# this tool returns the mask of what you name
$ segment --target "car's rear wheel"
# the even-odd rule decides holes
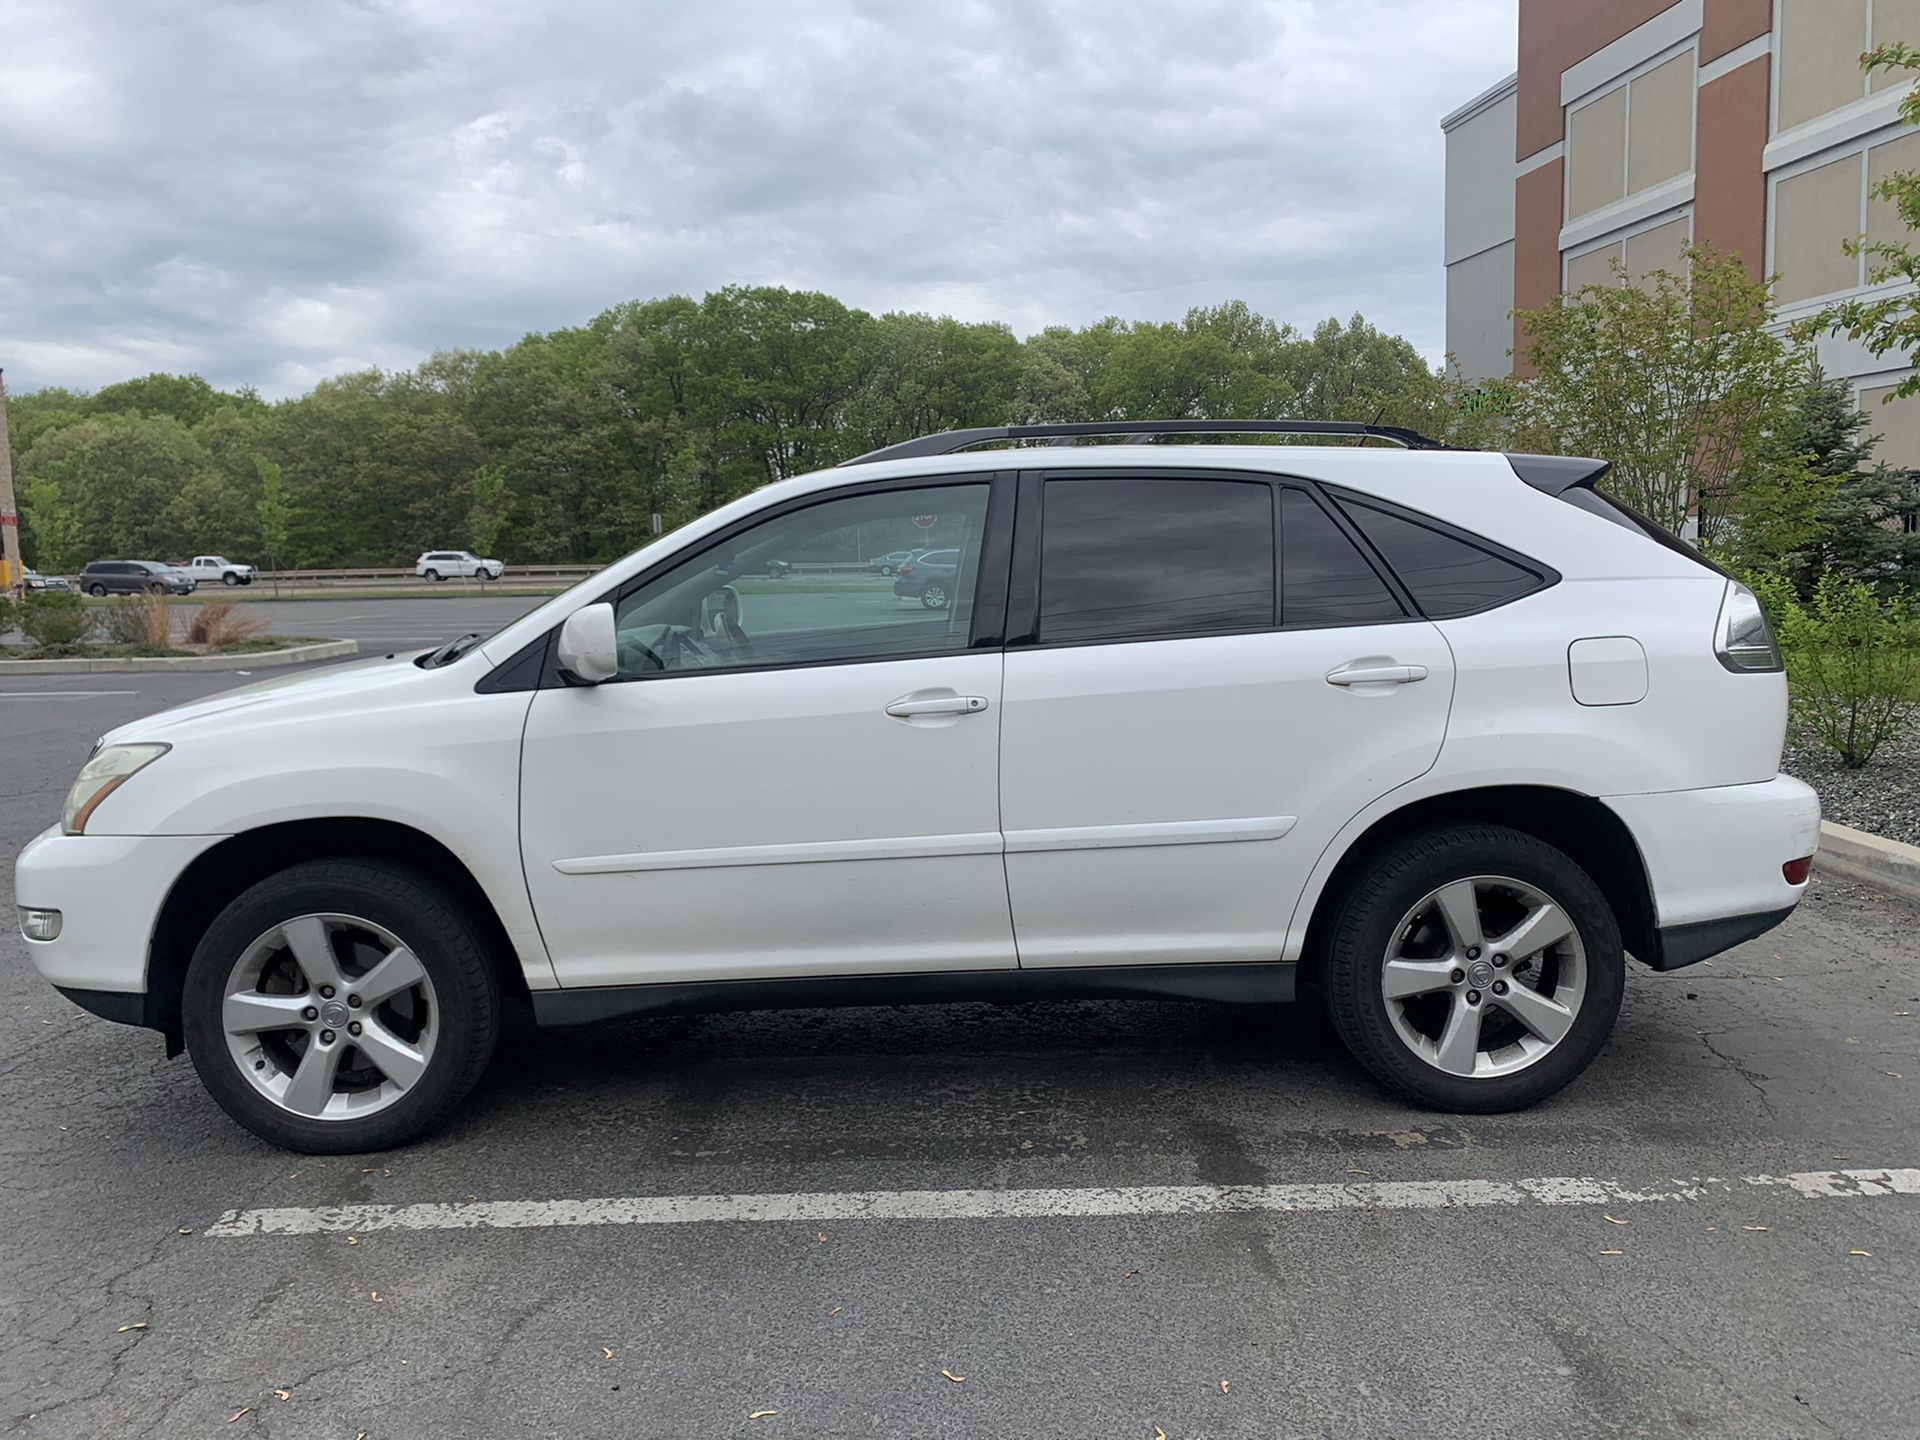
[[[92,583],[87,588],[87,592],[91,595],[97,598],[104,597],[109,593],[107,588],[104,584],[98,583]]]
[[[304,1153],[351,1153],[395,1147],[438,1127],[470,1090],[491,1056],[500,1023],[499,983],[480,938],[452,899],[427,876],[373,861],[325,860],[298,865],[259,882],[231,903],[210,926],[190,962],[181,1006],[187,1047],[202,1081],[227,1114],[265,1140]]]
[[[924,608],[931,610],[945,609],[949,602],[949,595],[945,586],[938,583],[931,583],[924,588],[921,595],[921,602]]]
[[[1562,1089],[1590,1065],[1614,1027],[1624,987],[1625,958],[1617,921],[1594,881],[1564,853],[1526,833],[1495,825],[1473,825],[1413,834],[1372,858],[1336,902],[1325,956],[1324,989],[1334,1025],[1356,1057],[1384,1083],[1422,1105],[1449,1111],[1494,1112],[1527,1107]]]
[[[423,572],[425,579],[431,582],[437,582],[442,578],[436,569],[429,568]]]

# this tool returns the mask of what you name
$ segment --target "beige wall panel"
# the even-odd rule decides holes
[[[1677,276],[1685,275],[1684,251],[1689,239],[1690,221],[1685,217],[1630,237],[1626,241],[1626,263],[1630,284],[1639,285],[1644,278],[1656,270],[1665,270]]]
[[[1780,274],[1777,300],[1787,303],[1850,289],[1858,284],[1858,263],[1843,252],[1844,241],[1857,235],[1862,176],[1860,157],[1851,156],[1779,182],[1775,197],[1774,269]]]
[[[1874,454],[1878,460],[1903,468],[1920,469],[1920,397],[1911,397],[1883,404],[1893,386],[1860,391],[1859,403],[1869,422],[1867,434],[1882,436]]]
[[[1619,283],[1612,266],[1614,262],[1622,259],[1622,245],[1617,242],[1567,262],[1567,293],[1571,294],[1591,286],[1605,286]]]
[[[1682,54],[1630,82],[1627,189],[1631,195],[1687,172],[1693,165],[1694,71],[1691,52]]]
[[[1920,47],[1920,0],[1873,0],[1873,46],[1900,41]],[[1907,83],[1913,78],[1912,72],[1899,70],[1879,70],[1872,76],[1871,85],[1875,92]]]
[[[1569,219],[1578,218],[1625,197],[1624,157],[1627,91],[1624,87],[1570,114],[1568,123]]]
[[[1817,118],[1865,96],[1865,81],[1858,63],[1867,33],[1866,0],[1781,0],[1780,57],[1778,129],[1783,131]]]
[[[1895,173],[1920,171],[1920,134],[1910,134],[1892,142],[1877,146],[1869,152],[1869,187],[1875,186]],[[1902,221],[1895,206],[1885,200],[1871,199],[1868,207],[1867,236],[1873,242],[1912,240],[1913,236]]]

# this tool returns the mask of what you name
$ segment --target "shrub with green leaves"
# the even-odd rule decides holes
[[[60,593],[34,592],[17,606],[16,615],[19,628],[36,648],[46,652],[75,648],[87,637],[93,626],[93,617],[77,595]]]
[[[1879,746],[1912,717],[1916,687],[1920,685],[1920,617],[1911,598],[1902,594],[1884,603],[1866,583],[1829,573],[1820,580],[1811,599],[1803,604],[1794,598],[1790,584],[1772,583],[1759,592],[1783,642],[1796,720],[1850,769],[1866,766]]]

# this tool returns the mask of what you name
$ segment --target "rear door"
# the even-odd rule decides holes
[[[1430,768],[1443,741],[1453,677],[1449,647],[1313,489],[1235,474],[1067,472],[1022,476],[1001,723],[1001,808],[1015,937],[1023,967],[1279,960],[1289,919],[1312,866],[1342,824],[1372,800]]]

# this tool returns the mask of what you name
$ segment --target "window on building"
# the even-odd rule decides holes
[[[1783,305],[1850,289],[1859,285],[1860,263],[1845,253],[1845,241],[1858,235],[1863,178],[1861,157],[1855,154],[1783,179],[1775,186],[1773,211],[1774,233],[1774,267],[1780,278],[1775,294]]]
[[[1858,403],[1868,421],[1867,434],[1881,437],[1873,458],[1900,469],[1920,469],[1920,397],[1889,400],[1895,386],[1860,389]]]
[[[1574,220],[1685,174],[1692,170],[1695,99],[1695,59],[1691,48],[1570,109],[1566,123],[1568,180],[1567,219]]]

